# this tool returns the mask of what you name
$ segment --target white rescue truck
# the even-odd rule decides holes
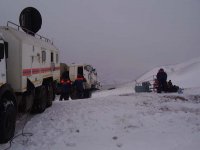
[[[40,113],[44,111],[47,107],[51,106],[53,101],[55,97],[55,88],[56,84],[60,79],[60,72],[59,51],[52,43],[51,41],[37,34],[33,36],[24,32],[20,30],[20,26],[17,25],[11,22],[8,22],[7,26],[0,27],[0,144],[9,141],[13,137],[15,129],[16,116],[18,111],[23,112],[27,112],[32,111]]]
[[[74,82],[76,79],[78,75],[79,75],[83,76],[86,80],[86,82],[84,86],[85,91],[84,94],[84,98],[88,98],[92,96],[91,95],[92,91],[96,90],[100,88],[100,83],[98,82],[98,78],[97,74],[96,69],[94,69],[91,65],[85,64],[71,64],[67,67],[69,67],[69,77],[72,82]],[[73,95],[72,98],[73,100]]]

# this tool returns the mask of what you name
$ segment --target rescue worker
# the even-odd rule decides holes
[[[156,77],[157,77],[158,83],[158,88],[157,93],[162,93],[160,92],[165,91],[166,93],[167,89],[167,74],[162,67],[160,70],[159,68],[159,70]]]
[[[72,83],[70,79],[68,78],[63,78],[61,81],[61,93],[59,101],[60,100],[61,102],[64,97],[64,100],[69,100],[69,97],[71,89],[71,83]]]
[[[76,91],[77,98],[81,98],[79,99],[84,98],[84,89],[85,91],[84,83],[86,83],[86,78],[85,80],[84,76],[80,75],[77,75],[77,77],[75,81],[74,80],[74,84],[73,84]]]

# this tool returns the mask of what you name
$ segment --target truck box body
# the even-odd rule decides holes
[[[35,37],[24,32],[15,29],[11,27],[0,27],[0,33],[2,33],[2,36],[7,43],[8,41],[8,48],[7,71],[7,83],[9,83],[16,93],[17,92],[22,92],[26,91],[27,85],[27,79],[28,79],[33,83],[35,87],[37,87],[41,85],[44,78],[52,77],[53,75],[53,80],[59,80],[60,78],[60,65],[58,55],[58,50],[53,44],[48,41],[43,40]]]

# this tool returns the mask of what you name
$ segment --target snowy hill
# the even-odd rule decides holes
[[[161,68],[162,68],[167,72],[168,76],[168,80],[172,80],[173,83],[177,85],[178,85],[183,88],[187,88],[200,87],[200,77],[199,79],[200,71],[200,57],[198,57],[186,62],[175,65],[171,65],[165,66],[157,67],[146,73],[141,77],[138,79],[137,80],[138,82],[151,80],[153,79],[153,75],[156,75],[160,67]]]

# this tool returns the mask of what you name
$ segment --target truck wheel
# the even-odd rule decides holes
[[[57,92],[58,87],[58,83],[57,82],[53,82],[52,86],[53,88],[53,102],[55,99],[56,95],[59,95],[58,90]]]
[[[37,113],[41,113],[45,111],[47,104],[47,91],[45,87],[46,86],[41,86],[37,88],[36,89],[36,93],[35,106],[34,108]]]
[[[47,92],[47,107],[48,107],[52,106],[52,102],[54,99],[53,87],[52,84],[50,84],[46,87],[47,89],[46,88]]]
[[[30,91],[32,92],[27,92],[23,93],[22,98],[22,102],[19,106],[19,112],[21,112],[25,113],[30,111],[32,107],[34,100],[34,91]]]
[[[85,90],[84,93],[84,98],[91,98],[91,96],[92,92],[89,90]]]
[[[9,100],[6,98],[5,97],[0,105],[0,143],[5,143],[9,141],[14,135],[15,130],[16,114],[16,109],[12,101],[13,100]]]
[[[72,90],[70,94],[71,99],[74,100],[78,99],[78,95],[76,90]]]

